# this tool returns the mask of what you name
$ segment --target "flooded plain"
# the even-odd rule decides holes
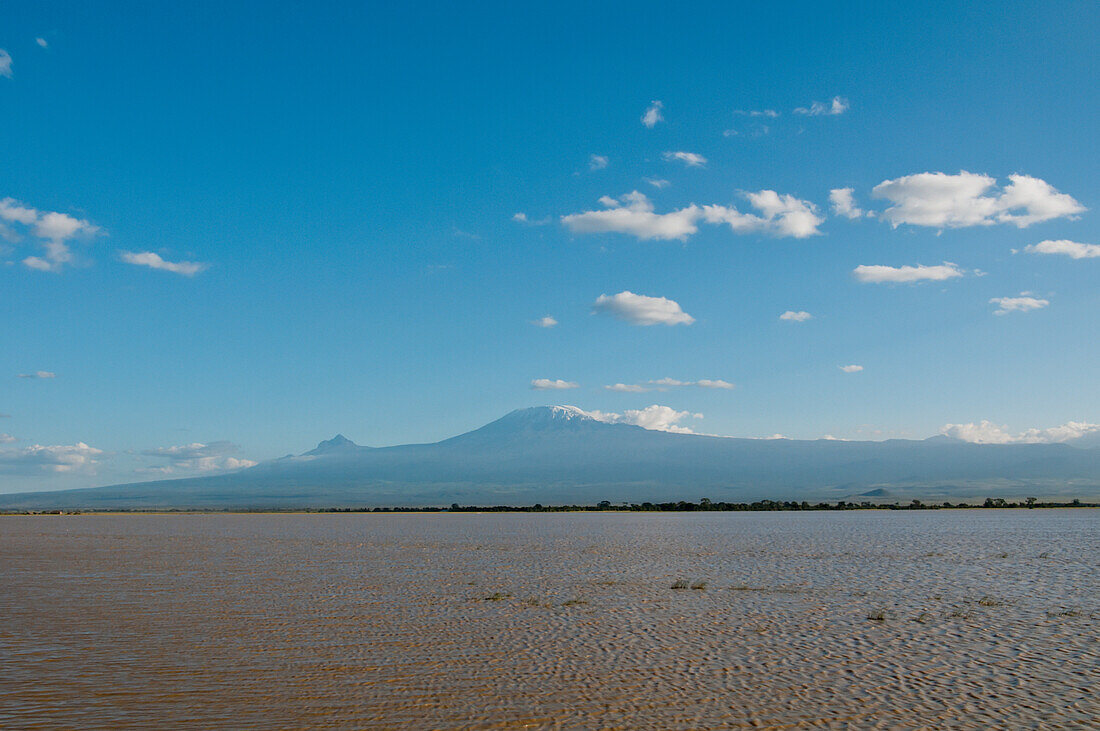
[[[853,727],[860,728],[1082,728],[1100,725],[1100,510],[874,511],[805,513],[150,515],[0,517],[0,728],[576,728],[580,729]]]

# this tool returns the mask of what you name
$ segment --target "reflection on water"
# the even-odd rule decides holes
[[[0,518],[0,728],[146,727],[679,728],[755,726],[957,727],[1086,726],[1100,722],[1100,572],[1100,510],[856,512],[852,513],[41,516]]]

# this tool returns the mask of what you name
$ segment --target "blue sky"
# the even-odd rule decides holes
[[[1100,7],[1093,3],[759,4],[483,4],[476,8],[348,3],[46,3],[0,4],[0,295],[3,306],[0,387],[0,490],[48,489],[215,471],[306,449],[337,431],[370,445],[438,440],[527,405],[567,403],[645,425],[735,436],[922,438],[941,432],[992,441],[1022,438],[1028,428],[1048,440],[1100,421],[1100,248],[1097,121],[1100,117]],[[537,390],[540,379],[576,388]]]

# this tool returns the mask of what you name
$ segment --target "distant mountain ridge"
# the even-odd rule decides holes
[[[65,491],[0,495],[0,509],[83,508],[280,508],[390,506],[594,503],[603,499],[630,502],[710,499],[732,501],[763,499],[802,500],[940,498],[947,499],[997,497],[1100,497],[1100,449],[1085,449],[1063,444],[974,444],[947,437],[869,442],[830,440],[744,439],[672,433],[602,421],[571,405],[518,409],[478,429],[436,443],[378,447],[362,447],[339,434],[301,455],[283,457],[232,473]]]

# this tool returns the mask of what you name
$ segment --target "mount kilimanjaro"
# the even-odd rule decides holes
[[[232,473],[64,491],[0,495],[0,509],[285,508],[462,505],[593,504],[602,500],[635,502],[710,499],[737,502],[761,499],[814,500],[980,499],[986,497],[1094,497],[1100,495],[1100,448],[1062,444],[975,444],[940,436],[924,440],[850,441],[729,438],[648,430],[638,426],[601,421],[573,406],[518,409],[479,429],[435,443],[375,448],[360,446],[339,435],[298,456],[287,456]]]

